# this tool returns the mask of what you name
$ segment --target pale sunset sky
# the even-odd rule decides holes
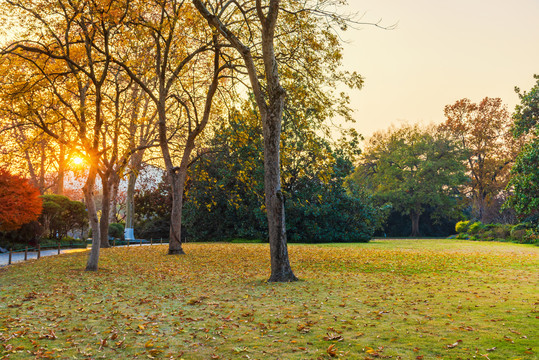
[[[500,97],[512,113],[519,99],[513,87],[529,90],[534,84],[533,73],[539,74],[539,0],[451,0],[349,0],[349,10],[363,14],[364,22],[377,22],[380,18],[382,26],[398,23],[395,30],[383,30],[370,26],[363,26],[358,30],[350,30],[343,33],[343,39],[349,42],[345,47],[344,65],[346,69],[356,71],[366,78],[363,90],[349,91],[357,122],[354,126],[359,132],[368,137],[375,131],[402,122],[438,123],[443,121],[443,107],[465,97],[477,103],[484,97]]]

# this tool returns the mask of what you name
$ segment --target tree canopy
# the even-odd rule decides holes
[[[298,131],[303,123],[296,123],[294,112],[303,112],[287,103],[283,120],[281,177],[285,211],[288,219],[287,230],[289,242],[311,242],[367,241],[371,238],[378,221],[378,211],[373,205],[371,199],[360,191],[349,193],[343,185],[346,178],[353,170],[354,158],[345,145],[340,147],[316,133],[314,126]],[[187,194],[185,226],[190,238],[204,240],[240,237],[249,238],[268,238],[264,210],[263,170],[260,165],[264,155],[258,113],[251,103],[246,103],[242,110],[232,112],[226,124],[216,132],[209,155],[198,161],[190,170]],[[349,147],[357,146],[357,139],[348,137]]]
[[[490,98],[486,97],[480,103],[474,103],[465,98],[445,107],[444,112],[446,120],[440,127],[447,135],[455,140],[458,145],[466,154],[465,162],[470,180],[466,192],[471,201],[474,217],[484,222],[490,222],[497,219],[504,196],[503,192],[508,182],[510,169],[521,145],[520,141],[512,136],[510,115],[500,98]]]
[[[511,179],[507,187],[508,190],[513,192],[509,198],[506,206],[513,206],[518,213],[523,215],[537,213],[539,208],[539,96],[539,75],[535,75],[536,83],[529,92],[520,92],[520,89],[516,89],[520,99],[520,104],[516,106],[515,112],[513,116],[514,121],[513,130],[515,137],[520,137],[525,136],[527,140],[526,143],[519,154],[511,171]]]
[[[60,195],[50,194],[40,196],[43,202],[43,211],[40,218],[41,225],[44,227],[45,236],[52,238],[61,239],[67,235],[69,231],[70,231],[87,227],[88,217],[85,206],[82,202],[70,200],[68,197]]]
[[[464,170],[463,158],[464,154],[453,140],[447,138],[433,126],[423,129],[417,125],[404,125],[375,133],[368,141],[360,158],[359,165],[350,179],[361,187],[362,183],[380,204],[389,204],[394,209],[404,215],[409,216],[412,223],[412,237],[420,234],[419,221],[426,208],[430,206],[436,209],[434,216],[439,216],[443,214],[450,214],[455,211],[459,198],[459,189],[466,181]]]
[[[39,196],[39,192],[37,188],[30,184],[28,180],[19,176],[11,174],[4,169],[0,168],[0,230],[5,231],[17,230],[24,224],[37,220],[42,211],[42,202]]]

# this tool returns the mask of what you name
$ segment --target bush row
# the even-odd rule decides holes
[[[457,233],[456,238],[461,239],[488,241],[510,241],[518,243],[531,244],[535,244],[539,245],[539,228],[532,223],[520,223],[515,225],[503,224],[484,224],[479,221],[475,222],[469,221],[460,221],[454,226]]]
[[[57,248],[59,244],[61,248],[86,248],[86,241],[82,239],[76,239],[69,236],[65,236],[61,239],[37,238],[30,240],[26,242],[5,240],[0,243],[0,247],[6,250],[11,249],[15,251],[23,251],[27,246],[30,251],[38,248],[38,243],[42,250],[53,248]]]

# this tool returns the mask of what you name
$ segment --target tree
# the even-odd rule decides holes
[[[128,46],[120,48],[114,53],[113,60],[146,93],[156,107],[158,137],[164,163],[172,190],[172,203],[170,229],[169,254],[185,254],[181,245],[181,229],[183,198],[185,184],[188,168],[194,159],[193,150],[197,148],[200,137],[209,121],[216,116],[217,111],[213,105],[217,91],[231,65],[220,42],[220,36],[202,24],[200,16],[185,1],[170,0],[156,3],[132,2],[127,7],[127,20],[121,24],[122,42]],[[145,52],[143,56],[148,63],[132,61],[133,50],[142,47]],[[148,83],[148,79],[152,80],[153,84]]]
[[[347,19],[336,14],[326,11],[328,6],[344,5],[343,1],[305,2],[270,0],[266,1],[252,0],[228,2],[191,0],[197,9],[208,22],[212,28],[219,32],[239,54],[243,62],[261,119],[264,144],[264,169],[265,203],[270,243],[271,273],[269,281],[296,281],[288,257],[283,193],[281,188],[280,167],[280,143],[282,128],[282,119],[286,92],[281,82],[283,74],[290,70],[296,70],[293,65],[315,63],[317,58],[309,55],[320,53],[326,54],[330,57],[339,56],[340,52],[326,53],[325,49],[333,49],[333,46],[325,47],[315,41],[318,35],[328,35],[332,33],[332,25],[338,25],[342,30],[346,28]],[[327,78],[342,79],[349,85],[361,83],[362,79],[355,73],[343,77],[336,71],[336,67],[330,67],[326,73]],[[314,82],[301,82],[302,85],[307,84],[307,88],[316,88],[321,77],[313,76]],[[312,68],[314,75],[324,74],[322,65],[319,69]],[[345,95],[342,100],[343,106],[348,102]],[[318,95],[322,93],[320,88],[313,92]],[[332,38],[338,44],[338,36]],[[310,74],[304,71],[303,75]]]
[[[436,207],[435,217],[450,214],[456,207],[459,196],[459,187],[465,182],[466,178],[464,173],[463,152],[458,149],[454,141],[446,138],[432,126],[424,130],[417,125],[404,125],[398,129],[393,127],[385,131],[377,132],[368,141],[360,158],[360,162],[351,180],[366,187],[380,203],[388,203],[397,211],[404,215],[409,216],[412,226],[411,236],[420,236],[420,217],[425,211],[427,207]]]
[[[119,69],[112,63],[111,48],[111,38],[126,15],[126,8],[116,2],[80,2],[8,0],[8,4],[27,26],[20,40],[12,42],[3,53],[10,59],[17,58],[24,60],[31,71],[26,76],[26,81],[14,82],[12,94],[30,99],[29,93],[38,90],[40,101],[24,107],[28,120],[59,144],[84,155],[89,166],[87,179],[83,189],[94,241],[85,269],[96,272],[98,266],[99,248],[108,246],[108,225],[110,218],[110,201],[114,186],[132,154],[152,144],[141,145],[134,149],[127,146],[130,142],[122,138],[126,127],[124,122],[125,108],[118,102],[130,98],[127,94],[132,87],[128,78],[121,78]],[[100,219],[97,211],[94,192],[98,175],[103,183],[103,199]],[[55,116],[41,116],[42,109],[52,110]],[[70,128],[57,127],[60,118]],[[113,49],[121,47],[118,43]]]
[[[441,129],[458,142],[461,149],[466,151],[466,166],[471,180],[467,191],[472,203],[475,217],[485,223],[495,219],[499,211],[498,200],[506,186],[509,179],[509,171],[520,146],[520,142],[511,135],[511,121],[508,111],[499,98],[487,98],[476,104],[467,99],[458,100],[455,104],[446,106],[444,110],[446,121],[441,125]]]
[[[516,106],[515,112],[513,115],[514,123],[512,128],[514,136],[517,138],[527,137],[526,143],[519,154],[511,171],[511,178],[506,188],[513,192],[505,206],[513,206],[520,215],[537,213],[539,206],[539,99],[539,75],[534,75],[536,83],[529,92],[522,92],[517,88],[515,89],[519,96],[520,100],[520,104]]]
[[[38,188],[41,194],[50,189],[57,192],[63,192],[64,173],[68,158],[65,145],[51,142],[50,136],[38,127],[33,126],[31,118],[52,118],[58,124],[58,128],[63,128],[62,119],[57,117],[51,103],[47,106],[37,106],[38,102],[42,104],[44,90],[39,87],[33,88],[27,87],[24,92],[19,91],[20,87],[15,84],[23,84],[28,85],[28,73],[33,71],[24,60],[14,57],[4,57],[0,62],[0,103],[0,133],[2,137],[3,161],[14,172],[27,174],[32,184]]]
[[[280,143],[282,116],[285,96],[285,92],[280,83],[278,67],[274,45],[275,33],[280,4],[280,0],[270,0],[267,7],[263,7],[261,1],[249,1],[244,4],[234,3],[235,9],[229,12],[240,12],[244,14],[256,11],[256,18],[252,24],[257,30],[247,35],[261,42],[264,71],[263,76],[266,82],[266,89],[267,97],[264,96],[263,86],[259,78],[259,73],[253,55],[253,48],[240,39],[241,32],[249,28],[249,24],[245,24],[246,28],[241,27],[234,29],[224,21],[231,18],[227,10],[228,4],[224,5],[218,2],[212,6],[200,0],[193,0],[194,5],[211,26],[224,36],[239,53],[242,58],[247,69],[250,82],[262,121],[264,144],[264,164],[265,174],[264,178],[267,219],[268,223],[271,261],[271,275],[268,281],[275,282],[297,281],[290,265],[287,246],[284,204],[284,198],[281,190],[280,167]],[[236,16],[231,19],[236,21]]]
[[[91,47],[96,41],[95,36],[99,36],[99,32],[94,31],[95,27],[104,26],[106,35],[110,34],[110,26],[105,22],[96,23],[97,9],[88,3],[66,5],[60,1],[44,2],[29,2],[24,0],[8,1],[16,13],[23,14],[32,25],[25,29],[24,39],[10,44],[6,52],[27,61],[35,70],[27,87],[34,88],[42,83],[46,84],[52,96],[59,99],[66,109],[66,113],[72,116],[71,122],[79,139],[83,151],[87,156],[89,167],[88,175],[84,188],[85,199],[93,235],[93,242],[86,269],[90,271],[97,271],[101,241],[97,211],[94,198],[94,191],[101,151],[103,126],[105,119],[103,109],[103,92],[110,65],[110,55],[102,56]],[[39,117],[39,112],[29,107],[29,112],[35,114],[37,119],[35,124],[57,141],[69,144],[67,140],[57,133],[47,120]],[[98,38],[108,48],[108,36]],[[19,92],[22,93],[25,88],[24,84]],[[90,109],[93,101],[93,113]],[[57,16],[43,16],[53,14]]]
[[[88,215],[85,206],[82,202],[70,200],[68,197],[61,195],[42,195],[41,198],[43,202],[43,211],[40,218],[40,223],[44,228],[45,236],[59,240],[66,236],[71,230],[84,228],[87,224],[88,220]]]
[[[378,213],[369,198],[358,191],[349,194],[343,185],[345,179],[353,170],[353,154],[347,152],[341,142],[335,144],[317,133],[316,125],[321,119],[308,119],[317,116],[316,112],[309,115],[300,102],[288,101],[285,108],[281,141],[281,161],[282,191],[286,200],[284,205],[287,218],[287,238],[293,242],[320,242],[369,241],[378,219]],[[210,144],[209,153],[190,168],[186,198],[184,223],[190,238],[201,240],[224,240],[237,237],[263,239],[268,236],[266,219],[264,215],[264,170],[261,164],[263,156],[263,142],[260,126],[260,118],[255,104],[246,101],[242,109],[231,112],[227,121],[218,128]],[[302,92],[290,91],[289,98],[302,97]],[[353,138],[347,137],[346,145],[358,144]]]
[[[17,230],[24,224],[37,220],[42,210],[42,202],[39,196],[39,191],[35,187],[31,185],[27,179],[11,174],[0,167],[0,230],[5,231]]]
[[[172,203],[172,197],[170,184],[167,176],[163,175],[160,181],[156,178],[150,187],[144,187],[135,191],[135,201],[137,205],[137,211],[135,215],[136,235],[145,238],[166,238],[170,232],[170,227]],[[185,236],[182,228],[182,242]]]

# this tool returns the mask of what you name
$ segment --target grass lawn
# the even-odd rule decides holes
[[[445,240],[377,240],[367,244],[309,245],[290,245],[290,255],[293,268],[302,281],[285,284],[266,283],[269,273],[269,247],[264,244],[185,244],[186,256],[166,256],[166,246],[116,248],[102,250],[99,273],[83,272],[87,256],[85,252],[44,258],[0,269],[0,359],[64,358],[69,359],[182,359],[505,359],[539,359],[539,247],[512,244]]]

